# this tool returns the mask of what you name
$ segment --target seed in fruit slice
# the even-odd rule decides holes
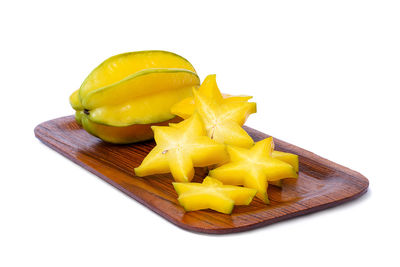
[[[264,201],[265,203],[269,203],[267,192],[268,181],[276,181],[285,178],[297,178],[297,174],[294,168],[290,164],[272,157],[271,155],[273,148],[273,139],[270,137],[258,142],[250,149],[231,146],[226,146],[230,157],[230,162],[210,171],[210,176],[219,180],[225,184],[238,185],[243,185],[249,188],[253,188],[257,190],[257,197]]]
[[[179,197],[178,198],[179,203],[184,207],[185,211],[192,211],[205,209],[209,209],[228,214],[232,212],[234,205],[247,205],[251,202],[257,191],[253,189],[229,185],[224,185],[220,181],[208,176],[204,179],[202,183],[180,183],[174,182],[173,185]]]
[[[228,156],[225,150],[225,146],[211,139],[207,135],[199,116],[196,112],[192,117],[177,124],[177,127],[169,127],[153,126],[154,137],[157,144],[145,158],[139,167],[135,168],[135,172],[137,176],[144,176],[163,173],[171,173],[175,180],[181,182],[187,182],[191,181],[194,175],[194,167],[203,167],[226,161]]]
[[[224,101],[222,96],[216,84],[215,75],[209,75],[202,84],[199,90],[193,89],[195,106],[195,110],[199,113],[204,123],[208,136],[218,142],[241,147],[251,147],[254,143],[252,139],[242,127],[241,127],[249,115],[256,112],[256,104],[251,102],[243,101]]]

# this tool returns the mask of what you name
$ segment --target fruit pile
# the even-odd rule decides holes
[[[218,88],[215,75],[208,75],[199,88],[199,79],[190,63],[178,55],[162,51],[144,51],[119,55],[106,60],[88,76],[78,91],[74,92],[70,98],[71,104],[76,111],[76,120],[90,133],[106,141],[116,143],[130,143],[150,139],[154,136],[156,145],[144,159],[140,166],[135,169],[136,175],[141,177],[156,174],[171,173],[175,181],[173,185],[178,195],[178,201],[186,211],[209,209],[228,214],[232,212],[235,205],[249,205],[255,195],[267,204],[269,203],[267,191],[268,184],[282,186],[282,179],[298,177],[298,156],[290,153],[275,151],[272,137],[259,141],[255,143],[242,127],[250,114],[256,113],[256,104],[249,101],[252,97],[223,95]],[[202,183],[192,183],[196,167],[208,167],[209,173]]]

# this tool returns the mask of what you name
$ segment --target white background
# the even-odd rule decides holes
[[[399,205],[400,97],[400,1],[338,1],[192,1],[64,1],[2,1],[0,5],[1,156],[0,183],[0,266],[217,266],[365,266],[399,266],[398,252],[400,235]],[[370,179],[370,192],[357,200],[339,207],[244,233],[221,236],[195,234],[179,229],[96,177],[40,143],[33,135],[34,126],[44,121],[71,114],[68,98],[93,68],[107,57],[123,52],[150,49],[168,50],[181,54],[194,64],[202,80],[207,74],[216,73],[219,86],[225,93],[253,95],[259,111],[249,119],[247,125],[304,148],[360,172]]]

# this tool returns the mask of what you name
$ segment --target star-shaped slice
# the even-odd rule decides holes
[[[240,119],[241,125],[243,125],[249,115],[256,112],[256,103],[247,103],[253,96],[246,96],[242,95],[238,96],[234,96],[226,94],[221,94],[216,82],[216,75],[208,75],[201,85],[198,90],[202,95],[212,98],[221,99],[219,95],[222,95],[222,103],[226,104],[236,102],[244,102],[248,104],[243,104],[247,110],[241,114],[242,116]],[[171,113],[176,115],[184,119],[186,119],[192,115],[195,111],[195,104],[194,97],[190,96],[173,105],[171,109]]]
[[[238,185],[243,185],[249,188],[253,188],[257,190],[257,197],[264,201],[265,203],[269,203],[267,192],[268,182],[271,181],[277,181],[286,178],[297,178],[296,170],[289,164],[276,158],[272,157],[273,145],[273,139],[270,137],[258,142],[250,149],[246,149],[237,147],[229,146],[227,148],[230,158],[230,162],[210,171],[210,176],[219,180],[225,184]]]
[[[218,180],[208,176],[204,179],[202,183],[172,183],[179,196],[178,200],[185,210],[186,211],[192,211],[206,209],[210,209],[227,214],[231,213],[235,205],[247,205],[251,202],[257,191],[254,189],[230,185],[223,185],[223,183]]]
[[[203,167],[208,166],[226,161],[228,157],[225,146],[211,139],[207,136],[202,121],[196,112],[192,117],[177,124],[173,127],[163,126],[153,126],[154,138],[157,144],[144,159],[140,166],[135,169],[136,175],[141,177],[154,174],[171,173],[175,180],[181,182],[187,182],[191,181],[194,175],[194,167]]]
[[[242,127],[248,116],[256,111],[256,104],[252,102],[229,100],[224,100],[216,84],[215,75],[211,75],[207,77],[198,90],[193,89],[195,107],[195,111],[198,112],[202,119],[209,137],[220,143],[242,147],[251,147],[254,143],[252,139]]]

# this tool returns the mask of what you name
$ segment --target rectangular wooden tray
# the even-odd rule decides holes
[[[37,126],[34,131],[37,138],[45,144],[117,188],[169,221],[184,229],[197,232],[219,234],[245,231],[274,223],[280,221],[332,207],[359,197],[367,191],[369,183],[367,179],[359,173],[320,157],[308,151],[274,138],[276,150],[294,153],[299,155],[300,170],[298,179],[286,179],[282,189],[271,185],[267,190],[272,204],[266,205],[256,198],[249,206],[236,206],[231,216],[209,210],[190,212],[185,213],[183,209],[177,202],[177,195],[172,186],[172,178],[170,174],[158,175],[140,178],[134,175],[134,168],[138,166],[155,144],[151,141],[129,145],[115,145],[106,143],[90,135],[76,123],[73,116],[68,116],[45,122]],[[269,136],[248,127],[243,128],[257,141]],[[197,169],[194,181],[199,182],[208,173],[203,169]]]

